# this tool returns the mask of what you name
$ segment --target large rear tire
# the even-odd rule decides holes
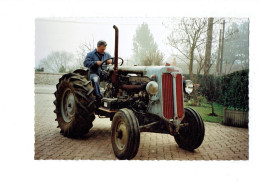
[[[57,99],[53,102],[56,107],[54,111],[57,117],[55,121],[58,121],[58,128],[59,126],[63,135],[67,137],[78,138],[87,133],[93,127],[92,123],[95,118],[94,112],[96,108],[95,101],[95,97],[93,94],[93,88],[90,81],[88,81],[85,77],[75,73],[69,73],[64,75],[59,79],[59,83],[56,86],[57,90],[54,94]]]
[[[201,145],[204,139],[205,131],[205,129],[203,121],[199,113],[194,110],[195,109],[189,108],[185,108],[185,116],[183,120],[182,119],[182,124],[187,124],[187,126],[180,127],[179,134],[174,136],[175,138],[175,140],[180,147],[186,150],[192,151],[197,148]]]
[[[123,160],[127,159],[129,160],[135,157],[138,151],[140,142],[140,135],[139,124],[137,119],[133,111],[129,109],[125,108],[121,109],[114,115],[112,123],[112,131],[111,140],[114,153],[117,158]]]

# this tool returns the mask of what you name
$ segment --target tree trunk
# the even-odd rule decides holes
[[[212,114],[216,114],[214,112],[214,103],[212,102],[211,101],[212,105]]]
[[[195,46],[192,46],[190,50],[190,59],[189,70],[190,80],[193,80],[193,68],[194,54]]]
[[[209,18],[208,21],[207,37],[206,47],[205,56],[204,72],[205,79],[206,78],[207,78],[209,73],[210,63],[211,53],[212,39],[213,23],[214,18],[213,20],[213,18]]]
[[[210,90],[211,87],[210,86],[209,74],[211,63],[211,53],[212,41],[213,23],[214,18],[209,18],[208,20],[207,37],[206,48],[205,55],[204,72],[205,83],[207,91],[207,96],[209,101],[211,101],[212,111],[213,112],[209,115],[215,115],[214,111],[214,107],[213,103],[215,94],[215,90]],[[212,93],[213,91],[213,95]]]
[[[207,115],[211,116],[218,116],[214,111],[214,103],[215,102],[211,101],[211,105],[212,111],[210,114]]]
[[[213,99],[211,98],[210,97],[211,94],[209,94],[210,92],[210,85],[209,76],[209,72],[211,53],[212,38],[213,24],[213,18],[209,18],[208,21],[207,36],[206,49],[205,54],[204,73],[204,79],[205,79],[204,81],[206,86],[208,98],[209,102],[210,101]]]

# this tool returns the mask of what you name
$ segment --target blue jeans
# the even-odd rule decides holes
[[[91,82],[92,80],[92,85],[94,88],[94,93],[96,94],[93,94],[99,97],[101,96],[100,91],[100,77],[95,73],[91,73],[90,76]],[[102,78],[102,75],[101,76]]]

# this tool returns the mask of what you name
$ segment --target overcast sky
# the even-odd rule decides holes
[[[119,56],[125,59],[130,58],[132,54],[133,37],[135,33],[138,26],[144,22],[148,24],[150,30],[154,37],[154,39],[158,45],[159,50],[165,54],[165,58],[169,57],[171,53],[171,48],[166,45],[166,38],[169,31],[162,25],[163,21],[166,21],[170,18],[48,18],[44,19],[36,19],[35,26],[36,35],[35,44],[35,61],[36,65],[52,51],[57,51],[64,50],[70,52],[75,53],[80,44],[93,38],[95,39],[95,43],[99,40],[104,40],[108,42],[107,50],[113,57],[114,53],[114,32],[113,25],[117,25],[119,29]]]
[[[170,57],[174,50],[167,43],[167,37],[171,31],[162,24],[169,22],[171,18],[134,18],[39,18],[35,20],[35,63],[37,68],[40,60],[44,58],[53,51],[60,51],[64,50],[76,54],[78,47],[87,41],[91,41],[94,37],[95,45],[98,40],[104,40],[108,42],[107,50],[113,57],[114,53],[114,32],[113,25],[117,25],[119,29],[119,56],[126,60],[130,58],[133,53],[132,51],[133,45],[133,36],[135,35],[137,27],[144,22],[148,24],[149,28],[160,51],[165,55],[164,59],[166,60]],[[232,18],[226,21],[226,30],[232,22],[240,23],[248,19]],[[223,26],[216,24],[215,28],[219,29]],[[217,36],[219,31],[217,30]]]

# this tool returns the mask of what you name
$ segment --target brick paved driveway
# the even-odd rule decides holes
[[[84,139],[72,139],[64,137],[59,133],[60,129],[56,128],[58,123],[55,120],[54,107],[53,103],[55,86],[49,85],[35,85],[35,159],[58,159],[81,160],[91,159],[104,160],[115,160],[116,158],[113,153],[110,137],[111,134],[110,129],[111,123],[109,119],[99,119],[97,116],[93,123],[94,127],[89,132]],[[220,124],[205,122],[205,138],[203,144],[193,152],[186,151],[178,147],[173,136],[165,134],[147,133],[141,133],[141,138],[139,151],[134,160],[248,160],[248,129],[224,126]]]

